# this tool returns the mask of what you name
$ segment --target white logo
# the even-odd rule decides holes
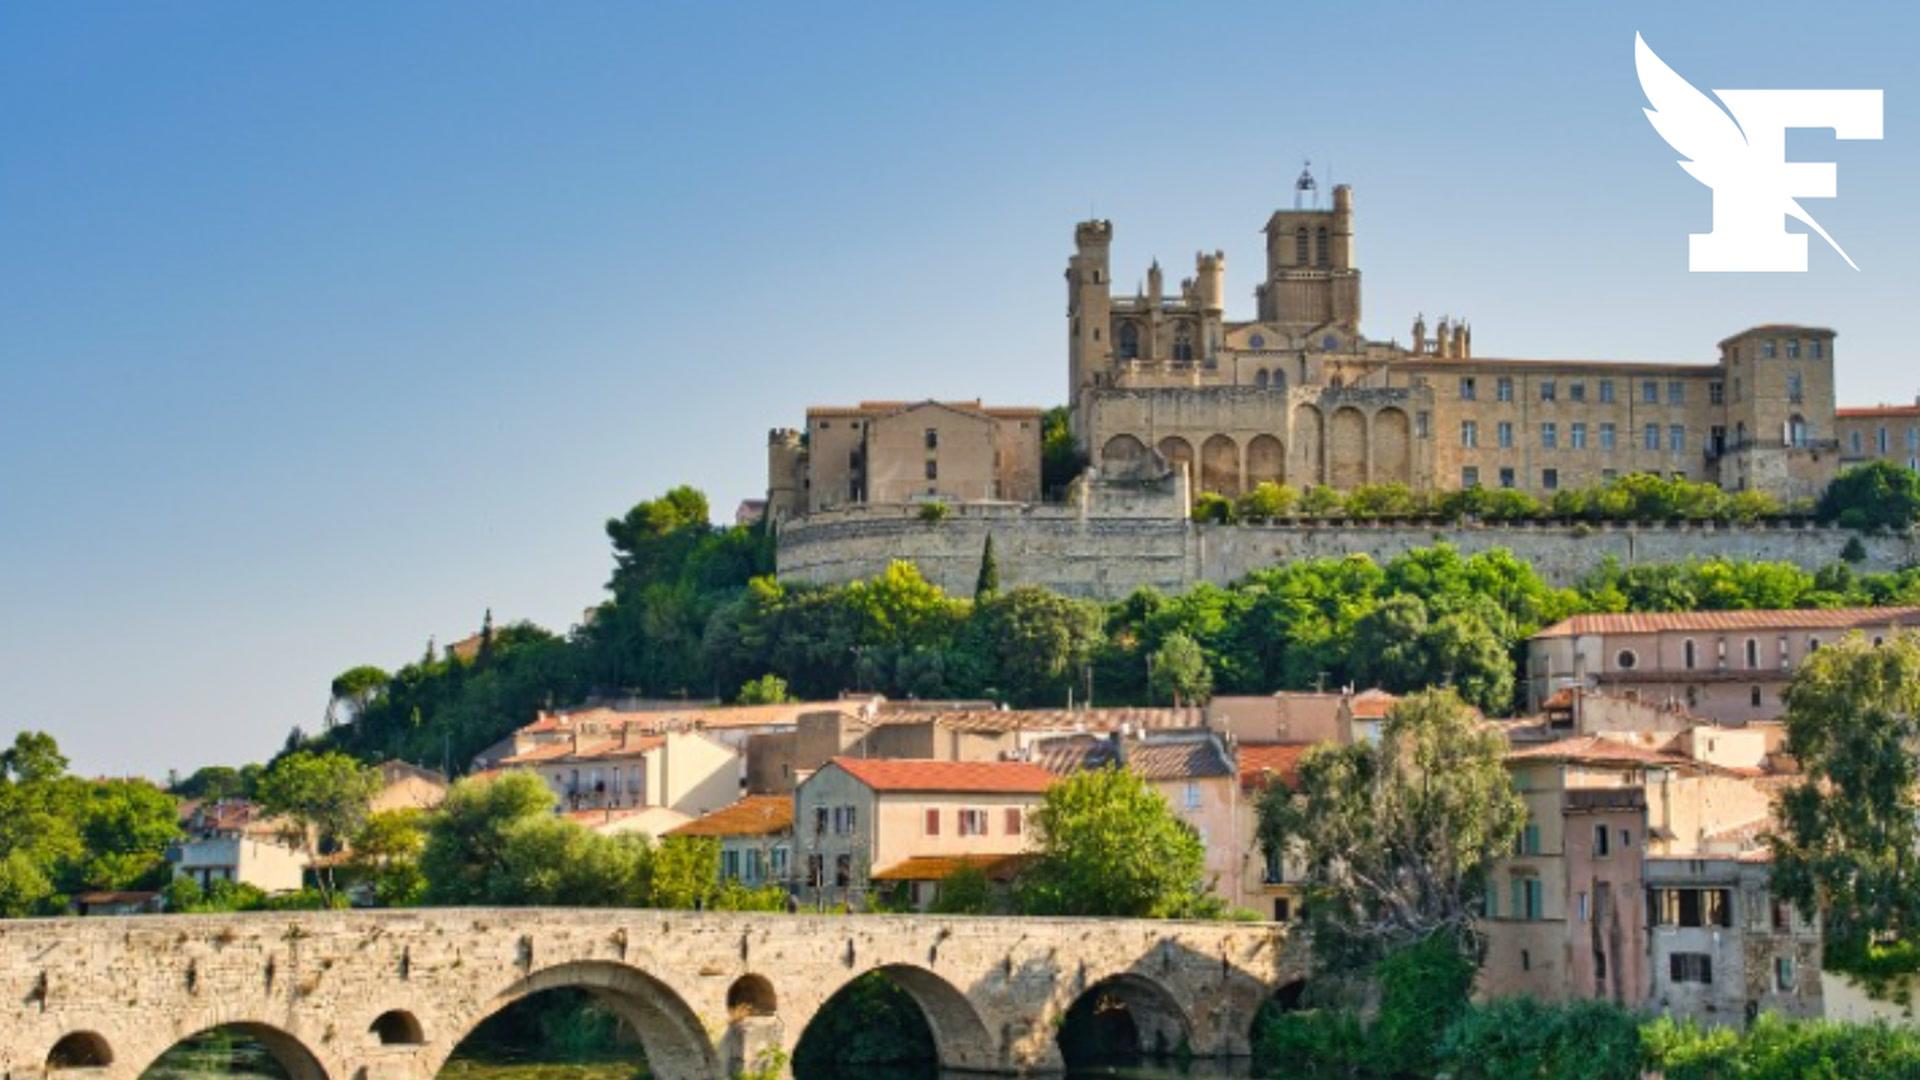
[[[1725,110],[1668,67],[1636,33],[1635,64],[1641,86],[1651,107],[1644,110],[1656,131],[1685,158],[1679,165],[1713,192],[1712,232],[1690,235],[1689,271],[1804,272],[1807,268],[1807,237],[1785,231],[1784,219],[1790,216],[1807,225],[1855,269],[1859,268],[1825,229],[1795,201],[1799,198],[1832,198],[1838,193],[1835,164],[1786,161],[1785,133],[1788,128],[1831,128],[1837,138],[1877,140],[1882,137],[1882,90],[1714,90]]]

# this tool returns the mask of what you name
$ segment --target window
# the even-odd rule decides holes
[[[1773,339],[1768,339],[1762,342],[1762,357],[1766,359],[1772,359],[1776,357],[1777,353],[1777,342]]]
[[[1597,980],[1605,980],[1607,976],[1607,954],[1602,948],[1595,948],[1592,953],[1595,967],[1595,975]]]
[[[1599,432],[1600,448],[1605,451],[1612,451],[1616,449],[1617,437],[1616,424],[1609,422],[1601,423]]]
[[[1264,868],[1263,873],[1263,883],[1270,884],[1279,884],[1284,882],[1284,859],[1281,849],[1277,846],[1263,847]]]
[[[1761,686],[1755,685],[1750,688],[1750,701],[1751,707],[1756,708],[1762,707],[1763,701],[1763,690]]]
[[[1202,791],[1198,782],[1189,781],[1184,784],[1183,795],[1183,802],[1186,809],[1191,810],[1198,810],[1202,805]]]
[[[1616,656],[1616,666],[1622,670],[1633,670],[1637,665],[1637,655],[1633,650],[1623,649]]]
[[[1540,401],[1551,402],[1556,400],[1557,395],[1556,381],[1552,379],[1542,379],[1539,384]]]
[[[1303,226],[1296,228],[1295,239],[1295,265],[1303,267],[1307,266],[1311,263],[1310,244],[1308,230]]]
[[[924,813],[924,819],[923,834],[929,836],[939,836],[941,832],[941,815],[939,810],[935,808],[927,808]]]
[[[1498,377],[1496,385],[1496,392],[1497,400],[1501,402],[1512,402],[1514,398],[1514,380],[1510,377]]]
[[[721,852],[721,861],[720,872],[722,879],[738,879],[742,876],[740,856],[740,851],[736,849],[728,849]]]
[[[1779,898],[1774,898],[1771,902],[1771,922],[1773,930],[1778,933],[1783,933],[1791,930],[1791,906],[1789,902]]]
[[[1547,422],[1540,425],[1540,436],[1542,449],[1555,449],[1558,445],[1558,438],[1557,423]]]
[[[1676,406],[1685,405],[1685,383],[1676,380],[1667,382],[1667,401],[1669,405]]]
[[[1812,653],[1818,651],[1821,646],[1820,640],[1816,637],[1809,637],[1807,647],[1807,652]]]
[[[1601,403],[1610,404],[1615,401],[1614,382],[1610,379],[1601,379],[1598,383],[1598,398]]]
[[[1525,855],[1541,855],[1541,830],[1537,823],[1529,821],[1523,828],[1518,854]]]
[[[1547,468],[1542,471],[1542,487],[1547,490],[1557,490],[1559,486],[1559,479],[1558,470],[1554,468]]]
[[[1799,414],[1795,414],[1790,417],[1787,427],[1787,445],[1798,448],[1805,448],[1809,442],[1809,429],[1804,417]],[[1886,453],[1884,444],[1881,453]],[[1884,428],[1883,433],[1883,445],[1884,443]]]
[[[1423,439],[1430,437],[1430,414],[1426,411],[1419,411],[1416,415],[1416,436]]]
[[[1884,455],[1888,453],[1889,447],[1888,430],[1883,426],[1877,429],[1877,453]]]
[[[1316,241],[1317,245],[1317,266],[1326,267],[1330,265],[1329,231],[1324,225],[1317,229]]]
[[[1512,423],[1508,421],[1500,421],[1497,426],[1497,441],[1500,448],[1505,449],[1511,449],[1514,445],[1514,428]]]
[[[1504,489],[1513,489],[1516,485],[1517,481],[1515,468],[1504,467],[1499,470],[1499,477],[1500,487]]]
[[[1259,388],[1267,388],[1269,385],[1269,372],[1263,368],[1258,370],[1255,380],[1255,385]]]
[[[1586,384],[1583,382],[1574,382],[1569,385],[1569,399],[1574,402],[1584,402],[1586,399]]]
[[[1585,891],[1579,891],[1577,895],[1577,908],[1579,921],[1584,922],[1590,921],[1590,913],[1588,895]]]
[[[925,461],[925,478],[928,480],[937,480],[938,476],[938,462],[932,458]]]
[[[1465,448],[1477,448],[1477,422],[1472,420],[1463,420],[1461,424],[1460,435],[1461,446]]]
[[[1523,920],[1539,920],[1543,913],[1543,886],[1539,877],[1528,875],[1515,875],[1510,883],[1511,918]]]
[[[787,872],[789,857],[789,850],[784,846],[775,846],[770,853],[770,868],[771,876],[776,880],[784,880]]]
[[[1799,371],[1789,372],[1787,379],[1787,390],[1789,402],[1796,405],[1804,403],[1804,385],[1802,376]]]
[[[1705,985],[1712,985],[1712,968],[1710,955],[1701,953],[1686,953],[1676,952],[1669,955],[1670,967],[1670,981],[1677,983],[1697,983]]]
[[[1136,359],[1139,354],[1139,331],[1136,324],[1130,321],[1122,321],[1115,334],[1118,358],[1124,360]]]
[[[1186,324],[1181,324],[1176,329],[1173,344],[1173,360],[1178,361],[1184,361],[1189,362],[1193,360],[1193,348],[1191,330]]]
[[[1683,662],[1686,669],[1691,670],[1696,667],[1697,659],[1697,649],[1696,644],[1691,638],[1683,643]]]
[[[1466,489],[1472,489],[1480,486],[1480,469],[1476,466],[1463,466],[1461,474],[1461,488]]]
[[[1776,990],[1784,992],[1793,990],[1795,985],[1794,962],[1792,956],[1777,956],[1774,961],[1774,978]]]
[[[1643,430],[1643,448],[1650,451],[1658,451],[1660,447],[1660,432],[1658,424],[1646,424]]]
[[[1460,399],[1466,401],[1477,400],[1477,386],[1476,379],[1472,377],[1461,377],[1459,381],[1459,389]]]
[[[1812,359],[1818,359],[1822,358],[1823,352],[1823,343],[1817,339],[1809,342],[1809,354]]]
[[[1290,922],[1290,902],[1288,898],[1276,898],[1273,905],[1274,921],[1280,923]]]
[[[1668,447],[1670,452],[1676,454],[1684,452],[1686,443],[1685,430],[1684,425],[1669,425],[1668,436]]]
[[[852,879],[852,862],[850,854],[840,854],[835,857],[835,886],[845,888],[851,885]]]
[[[958,816],[958,836],[985,836],[988,830],[988,818],[987,811],[983,809],[962,809]]]
[[[1725,401],[1725,390],[1724,383],[1717,381],[1709,383],[1709,399],[1711,405],[1723,405]]]
[[[1004,819],[1006,835],[1016,837],[1022,834],[1023,828],[1023,810],[1018,807],[1010,807],[1005,810]]]
[[[1587,424],[1583,422],[1575,422],[1570,425],[1569,438],[1569,447],[1574,450],[1584,450],[1587,445]]]
[[[1600,824],[1593,827],[1593,856],[1598,857],[1604,857],[1610,855],[1610,846],[1609,842],[1610,832],[1606,825]]]
[[[1731,890],[1724,888],[1667,887],[1651,889],[1649,893],[1649,914],[1653,925],[1692,928],[1731,926]]]
[[[1789,359],[1799,359],[1801,351],[1800,339],[1788,339],[1786,342],[1786,357]]]
[[[815,807],[815,814],[814,831],[816,835],[822,835],[828,832],[830,811],[826,806]]]
[[[1657,382],[1652,380],[1643,380],[1641,397],[1644,404],[1657,404],[1659,400],[1659,386]]]
[[[924,444],[926,449],[930,450],[934,450],[938,448],[938,430],[934,428],[927,428],[924,433]]]
[[[1745,649],[1746,665],[1750,670],[1759,667],[1759,648],[1757,639],[1748,638],[1745,643]]]
[[[809,887],[818,888],[824,884],[824,856],[817,854],[807,856],[807,867],[806,882]]]

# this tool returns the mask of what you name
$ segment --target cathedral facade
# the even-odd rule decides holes
[[[1113,469],[1155,454],[1189,473],[1195,490],[1237,495],[1266,480],[1303,487],[1399,483],[1421,491],[1504,486],[1542,497],[1636,472],[1711,481],[1731,490],[1756,489],[1790,500],[1817,496],[1839,462],[1833,377],[1834,333],[1817,327],[1766,324],[1721,340],[1711,362],[1684,364],[1484,358],[1474,355],[1472,328],[1463,321],[1414,319],[1408,344],[1370,339],[1361,330],[1362,296],[1352,188],[1339,186],[1328,208],[1305,205],[1273,213],[1266,226],[1266,263],[1251,322],[1226,318],[1224,253],[1199,253],[1194,274],[1169,294],[1157,262],[1133,296],[1114,294],[1109,253],[1114,229],[1107,220],[1080,223],[1068,267],[1069,385],[1075,437],[1094,465]]]

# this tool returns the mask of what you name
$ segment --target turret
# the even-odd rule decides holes
[[[1418,313],[1415,318],[1411,330],[1411,351],[1416,355],[1424,354],[1426,347],[1426,325],[1423,313]]]
[[[1357,268],[1357,256],[1355,250],[1354,212],[1353,193],[1350,185],[1341,184],[1334,187],[1331,239],[1330,266],[1338,270],[1351,270]]]
[[[1079,223],[1075,229],[1075,250],[1066,272],[1068,284],[1069,352],[1069,401],[1077,438],[1085,438],[1080,428],[1077,404],[1081,391],[1107,372],[1112,362],[1111,277],[1109,263],[1113,231],[1110,220],[1092,220]]]
[[[1443,316],[1437,325],[1436,331],[1434,352],[1437,357],[1443,359],[1450,359],[1453,355],[1452,327],[1449,317]]]
[[[792,429],[776,428],[768,433],[768,455],[767,520],[775,523],[803,516],[806,511],[805,481],[807,470],[807,451],[800,432]]]
[[[1218,313],[1224,311],[1224,287],[1225,257],[1223,251],[1217,250],[1213,254],[1196,253],[1196,277],[1197,293],[1202,310],[1211,313]]]
[[[1152,261],[1148,273],[1147,296],[1152,308],[1157,308],[1162,304],[1163,290],[1163,274],[1157,258]]]

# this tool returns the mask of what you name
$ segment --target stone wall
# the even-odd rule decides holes
[[[1712,556],[1790,562],[1813,571],[1836,561],[1853,532],[1809,525],[1461,525],[1390,523],[1315,523],[1257,525],[1202,525],[1158,514],[1103,514],[1056,506],[957,506],[944,522],[920,522],[910,507],[871,507],[819,515],[782,525],[777,566],[783,579],[812,583],[840,583],[877,574],[893,559],[911,560],[930,579],[953,593],[971,594],[986,537],[992,535],[1003,588],[1035,583],[1075,596],[1114,600],[1143,585],[1176,592],[1202,581],[1225,584],[1260,568],[1299,559],[1362,553],[1382,562],[1413,549],[1446,542],[1469,554],[1495,548],[1509,549],[1555,584],[1569,585],[1611,556],[1623,564],[1675,562]],[[1920,544],[1905,536],[1861,536],[1868,556],[1861,571],[1892,571],[1920,559]]]
[[[712,1080],[755,1062],[767,1048],[791,1052],[811,1018],[833,994],[866,971],[883,970],[921,1005],[947,1068],[1004,1073],[1060,1068],[1055,1028],[1075,1001],[1094,988],[1113,993],[1155,1024],[1171,1024],[1199,1056],[1245,1056],[1255,1012],[1273,991],[1304,976],[1304,951],[1276,925],[1157,921],[724,914],[640,910],[420,909],[404,911],[22,920],[0,923],[0,1075],[9,1080],[58,1076],[134,1080],[177,1041],[216,1026],[236,1026],[265,1044],[295,1080],[430,1080],[463,1038],[499,1009],[533,993],[565,987],[592,989],[638,1032],[654,1075],[667,1080]]]

